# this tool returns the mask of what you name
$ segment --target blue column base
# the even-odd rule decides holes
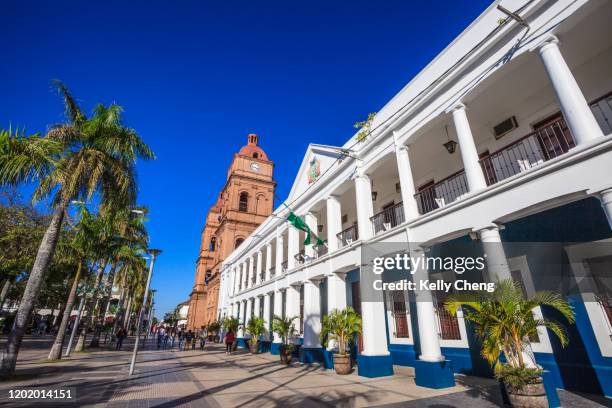
[[[324,361],[324,352],[323,347],[313,348],[299,347],[299,359],[302,364],[323,363]]]
[[[270,349],[270,353],[273,355],[280,355],[280,348],[282,344],[283,343],[271,343]]]
[[[543,383],[545,390],[548,402],[549,408],[556,408],[561,407],[561,405],[557,391],[556,383],[554,374],[547,370],[545,370],[542,374]]]
[[[454,376],[450,360],[447,360],[439,362],[430,362],[419,360],[415,361],[415,381],[416,385],[427,388],[438,389],[453,387],[455,384]]]
[[[373,378],[394,375],[392,355],[387,355],[373,356],[361,355],[357,355],[358,375],[369,378]]]
[[[325,349],[323,351],[323,364],[324,368],[329,369],[333,369],[334,367],[334,362],[333,357],[334,353]]]
[[[236,343],[237,341],[237,347],[240,348],[248,348],[247,340],[249,339],[243,338],[237,338]]]

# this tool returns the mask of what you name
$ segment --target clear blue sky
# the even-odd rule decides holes
[[[152,147],[159,158],[153,163],[139,163],[140,202],[151,207],[149,226],[152,244],[165,250],[157,262],[153,285],[157,291],[156,310],[159,317],[187,298],[193,283],[201,230],[205,215],[223,184],[232,154],[245,144],[247,132],[259,133],[261,145],[276,164],[277,194],[285,198],[309,142],[340,145],[353,134],[352,124],[380,108],[490,4],[490,0],[415,1],[397,0],[375,1],[131,1],[51,1],[3,0],[0,6],[0,86],[0,127],[23,126],[27,132],[43,132],[48,124],[62,121],[62,103],[49,84],[56,77],[66,83],[88,111],[98,102],[116,102],[124,107],[126,120]]]

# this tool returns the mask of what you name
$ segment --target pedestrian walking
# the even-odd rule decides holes
[[[232,330],[231,329],[226,333],[225,338],[226,350],[226,354],[231,354],[233,346],[233,344],[235,341],[235,336]]]
[[[199,342],[200,340],[200,350],[202,351],[204,350],[205,342],[206,338],[204,330],[200,331]]]
[[[194,337],[193,333],[190,329],[186,334],[185,336],[184,349],[189,350]]]
[[[184,337],[185,335],[182,329],[181,329],[178,334],[178,350],[181,351],[182,351],[184,342]]]
[[[116,350],[121,350],[124,339],[127,337],[127,333],[125,329],[122,327],[117,331],[116,336],[117,342],[116,346]]]

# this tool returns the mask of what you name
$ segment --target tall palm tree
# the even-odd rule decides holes
[[[6,346],[0,357],[0,377],[5,378],[13,375],[25,327],[54,254],[65,212],[71,200],[78,199],[90,200],[97,192],[102,202],[129,205],[135,201],[136,187],[134,166],[137,158],[154,159],[154,154],[134,130],[123,125],[121,116],[122,108],[115,104],[109,106],[97,105],[91,117],[87,118],[68,90],[61,82],[57,81],[56,86],[63,97],[67,118],[67,123],[52,126],[45,137],[16,135],[10,131],[0,132],[0,184],[14,184],[28,180],[38,180],[38,185],[33,195],[33,201],[37,201],[53,193],[53,215],[40,245]]]

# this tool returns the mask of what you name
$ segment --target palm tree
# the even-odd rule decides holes
[[[265,322],[263,318],[256,316],[252,316],[245,326],[245,331],[252,336],[249,341],[250,349],[252,353],[257,353],[258,347],[259,337],[265,333]]]
[[[334,341],[338,346],[338,353],[342,355],[346,354],[348,343],[352,341],[355,335],[361,333],[362,321],[358,313],[351,307],[347,307],[342,310],[334,310],[323,317],[322,328],[320,336],[323,344],[327,341]]]
[[[54,254],[65,212],[71,200],[80,199],[89,200],[98,192],[101,202],[125,206],[135,202],[136,186],[134,166],[137,158],[154,159],[154,154],[134,130],[124,126],[121,118],[122,108],[114,103],[108,107],[97,105],[91,118],[87,118],[65,86],[57,80],[56,85],[64,100],[68,122],[52,126],[45,138],[35,135],[27,137],[6,131],[0,133],[0,184],[15,184],[29,180],[35,180],[39,183],[32,197],[35,202],[53,193],[53,215],[40,245],[10,334],[0,362],[0,377],[6,378],[14,373],[17,357],[27,322]]]
[[[464,318],[474,323],[478,337],[482,340],[481,354],[491,365],[495,367],[502,353],[510,366],[517,369],[522,369],[526,367],[523,355],[523,351],[530,338],[537,336],[537,328],[541,326],[547,328],[558,337],[562,346],[568,345],[568,339],[565,327],[555,320],[544,318],[534,318],[533,309],[537,307],[546,306],[560,312],[571,325],[576,320],[572,307],[560,295],[553,292],[541,291],[526,299],[518,283],[508,279],[497,283],[496,288],[493,292],[465,293],[461,295],[452,295],[445,303],[445,310],[454,315],[461,306],[467,306],[464,311]]]

